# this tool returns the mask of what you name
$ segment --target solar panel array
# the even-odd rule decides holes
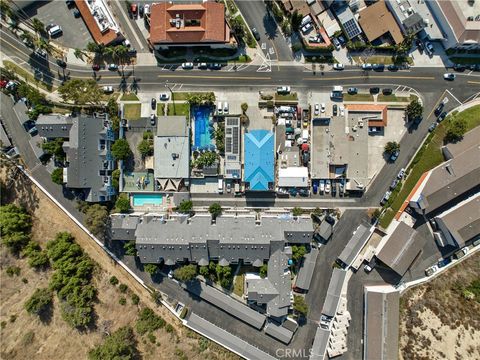
[[[344,28],[347,33],[347,35],[351,40],[360,34],[361,34],[361,31],[354,19],[351,19],[346,22],[343,25]]]

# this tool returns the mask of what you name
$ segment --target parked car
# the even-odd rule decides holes
[[[445,73],[443,76],[445,80],[451,81],[455,80],[456,76],[454,73]]]
[[[50,37],[57,37],[62,35],[63,34],[63,30],[62,29],[59,25],[53,24],[48,25],[50,26],[47,30],[48,33]]]
[[[280,94],[289,94],[291,90],[290,86],[279,86],[281,87],[277,87],[277,93]]]
[[[156,118],[155,114],[151,114],[150,117],[150,124],[151,126],[155,126],[156,122]]]
[[[92,70],[95,71],[99,71],[100,69],[100,65],[96,64],[93,64],[92,66]]]
[[[174,275],[173,270],[170,270],[167,275],[169,279],[173,279],[173,273]]]
[[[60,59],[56,59],[56,61],[57,65],[58,65],[63,68],[64,68],[68,65],[67,64],[64,60]]]
[[[209,65],[210,69],[213,70],[220,70],[222,67],[223,66],[219,63],[213,63]]]
[[[305,34],[312,30],[313,28],[313,27],[312,23],[308,23],[302,27],[301,30],[302,33]]]
[[[194,68],[194,64],[190,62],[189,62],[182,63],[182,69],[187,70],[193,69]]]
[[[335,220],[331,215],[327,215],[325,218],[325,221],[329,224],[333,226],[335,224]]]
[[[395,162],[397,159],[399,155],[400,151],[398,150],[395,151],[395,152],[391,154],[390,159],[391,162]]]
[[[380,205],[382,205],[382,206],[386,204],[389,199],[391,195],[391,191],[387,191],[384,195],[381,201],[380,200]]]
[[[370,88],[370,93],[373,94],[378,94],[380,92],[380,88],[378,87],[374,87]]]
[[[325,113],[326,107],[325,103],[322,103],[321,106],[321,113]]]
[[[319,181],[320,189],[320,193],[323,194],[325,190],[325,180],[321,180]]]
[[[448,257],[446,258],[445,258],[439,261],[437,264],[438,267],[441,268],[449,264],[450,262],[451,264],[451,259],[452,258]]]
[[[393,92],[393,90],[389,88],[386,88],[382,89],[383,96],[384,95],[391,95]]]
[[[368,63],[364,64],[362,64],[362,70],[372,70],[372,64]]]
[[[393,64],[389,65],[388,65],[387,69],[390,71],[397,71],[399,70],[398,66],[397,66]]]
[[[320,43],[322,42],[322,38],[318,35],[312,35],[311,37],[310,35],[308,39],[309,43]]]
[[[434,48],[432,44],[431,43],[427,41],[426,43],[425,41],[425,50],[429,56],[432,56],[434,52]]]
[[[163,101],[168,101],[170,97],[171,96],[167,93],[161,93],[159,97],[160,100]]]
[[[423,52],[424,48],[424,46],[423,42],[419,39],[416,40],[416,45],[420,52]]]
[[[42,58],[47,59],[48,55],[48,53],[43,49],[36,49],[34,52],[35,55]]]
[[[446,117],[447,116],[447,112],[443,112],[438,116],[437,121],[438,123],[442,122]]]
[[[455,71],[462,72],[466,70],[466,66],[461,64],[454,64],[453,68]]]
[[[338,70],[344,70],[344,68],[345,68],[343,64],[339,63],[336,63],[333,65],[333,69]]]
[[[141,17],[141,19],[144,15],[144,5],[142,4],[140,4],[138,9],[139,11],[139,17]]]
[[[394,179],[391,184],[390,187],[391,190],[394,190],[396,188],[400,181],[398,180],[400,179]]]
[[[318,181],[313,181],[312,186],[313,194],[317,194],[318,192]]]
[[[197,69],[207,69],[208,67],[207,63],[199,63],[197,67],[199,68]]]
[[[298,192],[300,196],[305,196],[303,197],[309,196],[309,191],[306,189],[299,189]]]
[[[318,103],[317,102],[314,106],[314,115],[319,115],[320,111],[320,108]]]
[[[338,108],[337,104],[334,104],[332,108],[333,112],[333,116],[337,116],[338,112]]]
[[[103,86],[103,92],[106,93],[113,93],[114,89],[113,91],[113,86]]]
[[[336,183],[332,181],[331,193],[332,197],[335,197],[336,195],[336,185],[337,185]]]
[[[366,264],[364,267],[364,271],[367,273],[370,273],[373,269],[373,268],[370,264]]]
[[[463,257],[468,253],[469,249],[468,247],[465,247],[454,253],[453,257],[457,260]]]
[[[288,191],[291,196],[296,196],[298,193],[296,189],[294,188],[290,188]]]
[[[144,7],[144,12],[145,16],[150,14],[150,4],[145,4]]]
[[[385,67],[385,65],[381,64],[374,64],[373,63],[372,68],[374,71],[378,71],[380,72],[384,71]]]
[[[435,122],[431,124],[428,129],[429,132],[433,132],[437,126],[437,122]]]
[[[108,70],[113,71],[117,71],[118,69],[118,65],[113,63],[108,65]]]
[[[358,93],[358,89],[355,87],[351,87],[349,88],[348,88],[347,92],[349,93],[347,94],[354,95]]]
[[[405,168],[402,168],[399,172],[397,176],[398,179],[403,179],[405,175],[405,170],[406,172]]]
[[[135,19],[138,15],[138,7],[136,3],[132,3],[130,6],[130,12]]]
[[[156,100],[157,99],[153,98],[151,100],[151,106],[152,110],[156,110]]]
[[[331,188],[331,184],[330,180],[327,179],[325,183],[325,193],[329,193]]]
[[[337,51],[338,50],[339,50],[341,46],[339,40],[337,38],[333,38],[332,41]]]
[[[80,18],[81,14],[79,10],[76,8],[73,10],[73,14],[75,18]]]
[[[252,33],[254,37],[257,41],[260,41],[260,35],[257,29],[255,27],[251,29]]]
[[[430,267],[425,270],[425,274],[426,276],[430,276],[434,274],[437,270],[438,272],[438,266],[436,265],[434,265]]]
[[[444,107],[444,103],[442,101],[437,107],[434,112],[435,116],[439,116],[441,113]]]

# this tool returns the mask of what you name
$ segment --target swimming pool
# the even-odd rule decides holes
[[[212,141],[211,137],[213,132],[213,129],[209,123],[209,120],[212,110],[210,106],[198,106],[193,108],[194,124],[194,147],[199,150],[205,150],[209,149]]]
[[[159,206],[163,203],[162,198],[164,197],[160,194],[134,194],[133,197],[133,206],[141,206],[150,205]]]

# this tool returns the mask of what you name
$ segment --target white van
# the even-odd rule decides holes
[[[224,102],[224,106],[223,110],[224,114],[228,114],[229,112],[229,106],[228,102]]]
[[[217,113],[219,114],[223,114],[223,111],[222,102],[218,102],[217,107]]]
[[[64,32],[63,31],[61,27],[57,25],[56,25],[49,29],[48,30],[48,34],[52,37],[60,35]]]
[[[223,178],[219,178],[218,181],[218,192],[219,194],[223,194]]]

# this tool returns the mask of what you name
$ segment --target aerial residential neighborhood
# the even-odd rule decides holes
[[[0,55],[0,186],[1,280],[1,357],[7,359],[308,359],[313,360],[480,359],[480,4],[474,0],[351,0],[31,1],[1,0]]]

